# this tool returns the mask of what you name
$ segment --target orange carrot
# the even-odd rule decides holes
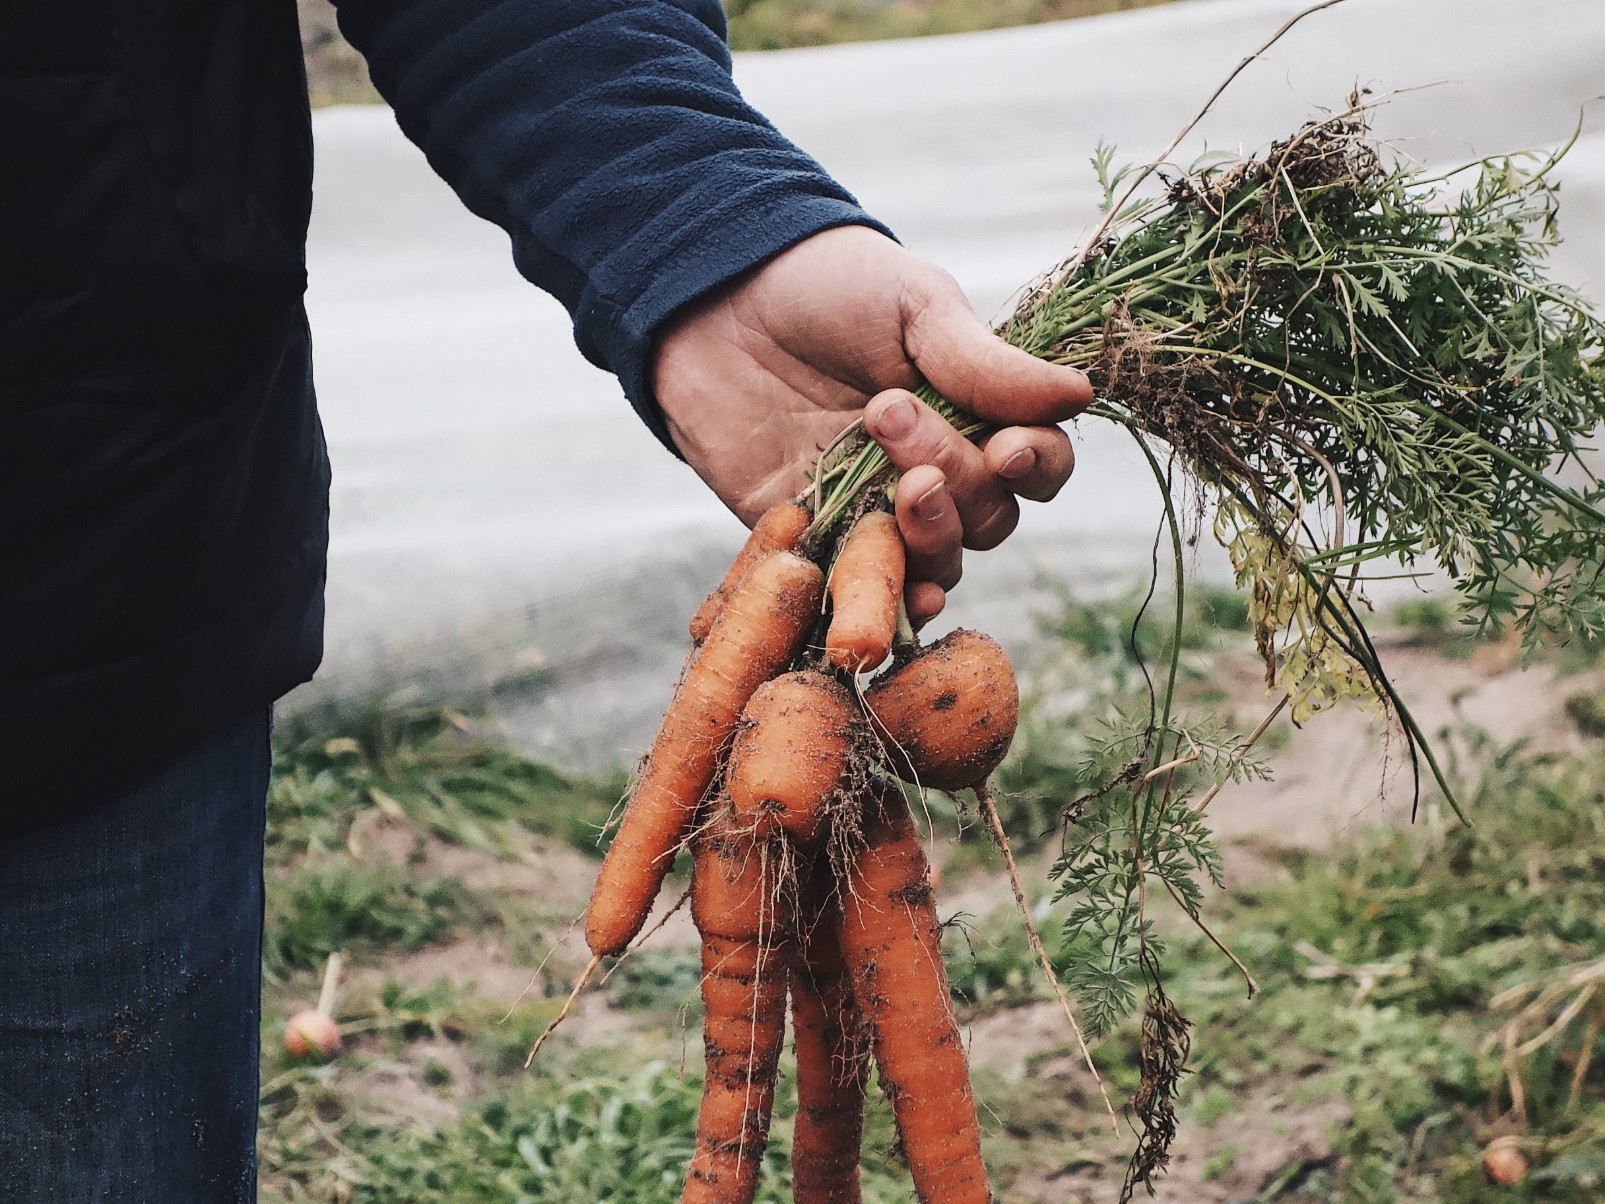
[[[737,815],[765,835],[783,829],[800,842],[809,843],[818,836],[828,810],[827,802],[842,783],[860,721],[858,705],[835,678],[814,671],[795,671],[761,685],[747,705],[730,752],[727,790]]]
[[[799,919],[790,980],[798,1102],[792,1149],[793,1198],[796,1204],[858,1204],[861,1199],[859,1166],[869,1054],[868,1035],[853,996],[841,948],[840,909],[828,856],[820,855],[802,877],[798,909]]]
[[[599,873],[585,925],[587,943],[595,957],[619,954],[640,929],[717,769],[719,755],[753,691],[788,664],[816,617],[823,577],[816,565],[785,551],[761,559],[734,592],[696,656],[668,710],[633,795]]]
[[[783,502],[769,509],[754,526],[742,548],[733,561],[720,585],[704,601],[691,619],[689,627],[691,638],[699,643],[707,638],[715,620],[731,594],[759,560],[773,552],[793,550],[810,520],[808,510],[795,502]]]
[[[754,1197],[768,1136],[778,1063],[783,1043],[787,983],[786,956],[792,913],[781,842],[761,839],[739,829],[734,816],[724,810],[693,841],[692,911],[702,939],[702,954],[706,1074],[698,1122],[697,1142],[682,1194],[682,1204],[748,1204]]]
[[[827,652],[833,665],[856,672],[871,669],[883,662],[890,653],[896,631],[898,608],[904,587],[905,549],[893,514],[876,511],[860,517],[845,540],[832,568],[829,585],[833,610],[827,634]]]
[[[870,796],[863,833],[865,844],[843,892],[842,949],[852,977],[854,996],[871,1027],[873,1049],[882,1083],[890,1101],[921,1204],[990,1204],[992,1199],[981,1157],[979,1126],[961,1037],[951,1009],[927,862],[905,800],[888,788]]]
[[[922,650],[915,658],[877,678],[863,697],[875,731],[883,737],[890,761],[902,778],[922,785],[952,792],[981,783],[1005,757],[1019,721],[1019,694],[1014,672],[1001,646],[982,633],[960,629]]]

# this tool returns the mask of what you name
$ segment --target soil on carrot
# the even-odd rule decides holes
[[[1521,673],[1511,647],[1465,644],[1426,613],[1401,612],[1388,660],[1428,730],[1449,726],[1455,766],[1479,828],[1466,833],[1426,798],[1413,828],[1407,777],[1367,718],[1335,712],[1273,737],[1275,781],[1234,786],[1209,805],[1225,849],[1229,891],[1210,894],[1203,915],[1261,986],[1250,1002],[1240,973],[1174,910],[1155,914],[1168,948],[1166,992],[1194,1024],[1167,1173],[1154,1179],[1159,1201],[1595,1200],[1605,1169],[1605,1067],[1595,1000],[1556,1026],[1605,949],[1605,756],[1588,718],[1605,695],[1605,676],[1593,655],[1563,649]],[[621,784],[582,782],[531,767],[462,715],[376,712],[285,738],[274,787],[261,1141],[264,1201],[675,1201],[693,1142],[701,1073],[697,940],[677,873],[653,916],[646,948],[616,963],[527,1072],[522,1058],[587,960],[577,927],[599,856],[595,834]],[[968,1044],[989,1169],[1002,1202],[1114,1201],[1135,1141],[1125,1112],[1119,1138],[1036,967],[993,851],[963,811],[932,795],[930,844],[952,987]],[[1052,660],[1028,670],[1023,742],[1001,774],[1000,808],[1020,843],[1026,887],[1044,898],[1058,837],[1050,818],[1077,787],[1075,747],[1048,743],[1112,697],[1068,682]],[[1219,629],[1192,633],[1190,697],[1232,719],[1264,706],[1259,667],[1231,611],[1204,603],[1195,613],[1226,615]],[[293,1062],[278,1039],[285,1018],[316,1000],[326,954],[338,948],[347,962],[335,1008],[347,1045],[327,1066]],[[866,1201],[910,1200],[888,1109],[875,1095],[866,1121]],[[786,1200],[795,1080],[788,1048],[759,1200]],[[1118,1109],[1138,1090],[1139,1024],[1120,1024],[1093,1047]],[[1118,603],[1062,617],[1065,654],[1084,669],[1099,659],[1099,623],[1118,624]],[[1482,1182],[1480,1151],[1499,1137],[1514,1137],[1531,1167],[1526,1183],[1496,1189]],[[1059,906],[1037,916],[1051,954],[1064,954]]]

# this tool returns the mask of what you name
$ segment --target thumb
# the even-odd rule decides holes
[[[1086,375],[1077,369],[1042,361],[996,336],[976,314],[951,276],[939,269],[923,264],[924,270],[905,294],[904,333],[905,349],[924,378],[946,398],[983,420],[1008,425],[1040,425],[1064,421],[1082,412],[1092,401],[1092,390]]]

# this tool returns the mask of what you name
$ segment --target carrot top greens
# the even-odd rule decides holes
[[[1423,762],[1451,807],[1459,806],[1425,736],[1389,679],[1366,629],[1365,582],[1435,568],[1454,580],[1466,622],[1482,633],[1517,628],[1526,641],[1605,637],[1605,485],[1582,456],[1605,419],[1605,327],[1581,295],[1545,277],[1545,257],[1558,240],[1557,154],[1497,156],[1440,176],[1399,161],[1369,136],[1359,97],[1250,159],[1206,158],[1137,200],[1107,147],[1092,160],[1106,199],[1095,241],[1033,288],[1000,331],[1007,340],[1046,360],[1085,368],[1098,395],[1091,413],[1123,425],[1137,441],[1161,488],[1176,582],[1171,658],[1144,714],[1114,716],[1095,748],[1104,788],[1064,806],[1064,852],[1053,871],[1077,956],[1067,977],[1096,1032],[1130,1012],[1145,982],[1150,1016],[1167,1006],[1145,900],[1160,885],[1201,925],[1199,877],[1219,879],[1219,860],[1201,811],[1222,784],[1258,772],[1252,746],[1284,708],[1296,723],[1344,699],[1378,711],[1398,724],[1419,786]],[[1231,556],[1275,704],[1255,732],[1234,735],[1173,715],[1188,571],[1183,547],[1205,525]],[[855,427],[822,456],[814,484],[815,532],[827,540],[871,490],[890,488],[894,473],[879,450]],[[1186,1039],[1185,1023],[1153,1026],[1152,1064],[1170,1065]],[[924,397],[976,439],[990,430],[927,389]],[[1142,1120],[1163,1138],[1168,1093],[1155,1089]],[[1134,1164],[1129,1188],[1163,1165],[1163,1139]]]
[[[1467,622],[1482,630],[1517,626],[1528,639],[1605,636],[1605,487],[1579,454],[1605,419],[1605,328],[1579,294],[1544,277],[1544,258],[1557,240],[1556,156],[1504,156],[1440,177],[1394,161],[1371,139],[1358,101],[1247,160],[1207,160],[1166,182],[1165,190],[1110,212],[1095,244],[1053,272],[1028,295],[1000,333],[1035,356],[1087,369],[1099,396],[1091,412],[1124,425],[1142,445],[1164,490],[1179,577],[1186,524],[1208,519],[1246,591],[1268,681],[1298,721],[1343,698],[1392,712],[1446,794],[1450,791],[1370,644],[1359,604],[1366,579],[1436,566],[1456,581]],[[862,493],[891,480],[885,458],[855,428],[821,458],[816,529],[836,524]],[[1103,147],[1093,161],[1110,208],[1126,176]],[[931,393],[927,397],[978,438],[988,430]]]

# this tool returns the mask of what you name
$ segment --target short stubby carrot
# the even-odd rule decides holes
[[[586,941],[595,957],[619,954],[640,930],[716,772],[721,751],[754,690],[787,666],[815,620],[822,593],[822,573],[816,565],[792,553],[780,552],[761,559],[734,592],[692,662],[670,706],[618,830],[601,867],[585,922]]]
[[[793,550],[810,521],[809,511],[801,505],[788,501],[773,506],[760,517],[717,588],[704,601],[689,622],[690,637],[697,642],[704,641],[731,594],[761,558],[775,552]]]
[[[981,1156],[979,1127],[961,1035],[951,1009],[928,865],[905,800],[893,789],[876,790],[868,800],[863,831],[864,845],[842,893],[842,950],[852,977],[854,997],[871,1027],[874,1055],[922,1204],[989,1204],[992,1199]]]
[[[983,633],[959,628],[921,651],[913,658],[876,678],[863,697],[874,731],[883,738],[890,763],[903,778],[923,786],[952,791],[981,784],[1007,754],[1020,717],[1018,684],[1006,653],[996,641]]]
[[[870,670],[882,663],[891,652],[905,577],[905,549],[894,515],[877,510],[860,517],[844,541],[831,570],[829,585],[833,611],[827,633],[827,653],[833,665],[855,672]]]
[[[828,803],[841,787],[862,722],[856,702],[841,683],[824,673],[802,670],[785,674],[760,686],[744,709],[731,749],[726,786],[737,815],[765,835],[782,829],[804,844],[818,837],[828,811]]]
[[[754,837],[725,809],[693,839],[692,916],[702,937],[702,984],[706,1070],[695,1148],[682,1194],[682,1204],[745,1204],[754,1198],[768,1137],[778,1064],[783,1046],[788,954],[794,908],[784,846],[779,840]]]
[[[854,998],[841,947],[840,907],[829,857],[821,853],[800,875],[797,932],[793,950],[790,983],[798,1100],[792,1147],[793,1197],[795,1204],[859,1204],[861,1197],[859,1169],[867,1076],[870,1057],[868,1032]]]

